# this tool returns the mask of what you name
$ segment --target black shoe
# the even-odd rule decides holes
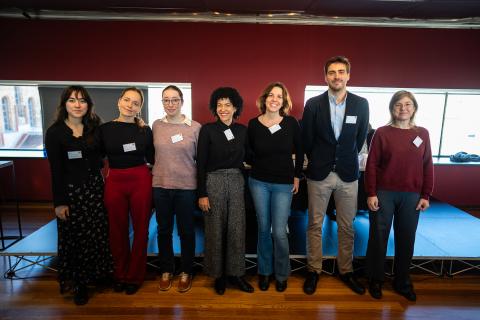
[[[218,295],[222,295],[225,293],[226,285],[226,280],[224,276],[217,278],[215,280],[214,286],[215,290]]]
[[[286,290],[287,286],[287,280],[281,281],[276,280],[276,291],[278,292],[282,292]]]
[[[319,277],[319,274],[313,271],[311,271],[307,274],[303,287],[304,292],[309,295],[313,294],[316,290],[317,285]]]
[[[360,295],[365,293],[365,289],[363,285],[359,282],[358,281],[354,275],[353,272],[348,272],[348,273],[341,275],[340,274],[340,278],[351,290]]]
[[[270,276],[262,275],[258,275],[258,285],[260,290],[263,291],[267,291],[269,288],[270,280]]]
[[[113,286],[113,290],[116,292],[121,292],[125,290],[125,284],[121,282],[115,282]]]
[[[235,276],[233,276],[229,278],[230,283],[234,285],[240,289],[240,290],[245,292],[250,293],[254,292],[254,288],[245,280],[243,276],[241,277]]]
[[[139,290],[140,286],[139,284],[125,284],[125,293],[128,295],[132,295],[136,293]]]
[[[74,303],[77,305],[83,305],[87,304],[89,299],[88,294],[88,290],[87,286],[83,285],[78,285],[74,287]]]
[[[374,280],[370,280],[368,290],[371,296],[376,299],[380,299],[382,296],[382,284],[380,281]]]
[[[404,288],[401,288],[395,285],[393,285],[393,287],[394,291],[406,298],[407,300],[412,301],[416,301],[417,298],[412,285],[409,285]]]

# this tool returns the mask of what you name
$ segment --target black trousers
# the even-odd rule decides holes
[[[375,212],[370,211],[369,216],[370,225],[369,232],[369,238],[367,252],[367,270],[369,279],[383,282],[384,278],[384,267],[388,240],[392,224],[393,223],[395,246],[394,273],[395,275],[395,284],[399,289],[411,285],[409,270],[413,254],[416,232],[419,216],[419,212],[416,207],[420,199],[420,194],[411,192],[402,192],[384,191],[380,190],[377,194],[380,209]]]
[[[194,218],[196,195],[196,190],[165,189],[158,187],[153,187],[153,198],[155,205],[158,228],[158,244],[160,267],[162,273],[165,272],[174,273],[175,266],[172,235],[174,226],[174,216],[176,216],[177,228],[180,239],[181,249],[181,261],[180,272],[191,274],[195,255],[195,241]]]

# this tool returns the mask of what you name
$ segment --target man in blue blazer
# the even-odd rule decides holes
[[[350,62],[344,56],[336,56],[327,61],[324,68],[325,80],[328,85],[328,91],[307,101],[302,118],[302,130],[304,149],[308,159],[307,176],[308,206],[307,253],[308,272],[304,285],[304,292],[311,295],[315,292],[319,275],[322,270],[322,226],[329,199],[333,192],[336,205],[338,230],[338,249],[337,262],[341,280],[356,293],[361,294],[365,292],[363,285],[354,277],[352,265],[354,238],[353,222],[357,209],[357,201],[359,170],[358,155],[365,141],[369,120],[369,107],[366,99],[347,91],[346,85],[350,77]]]

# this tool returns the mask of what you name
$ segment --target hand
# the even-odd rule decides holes
[[[379,207],[378,203],[379,204],[378,198],[377,196],[367,197],[367,204],[368,208],[372,211],[378,211],[380,207]]]
[[[202,197],[198,199],[198,203],[200,208],[204,213],[209,211],[210,210],[210,206],[208,197]]]
[[[423,199],[424,198],[420,199],[417,205],[416,210],[425,211],[429,206],[429,200]]]
[[[140,127],[144,127],[146,124],[142,118],[138,116],[138,117],[135,118],[138,120],[138,124]]]
[[[55,207],[55,213],[58,218],[62,220],[66,221],[68,216],[69,216],[69,207],[64,205],[59,206]]]
[[[299,189],[299,185],[300,179],[296,177],[294,177],[294,180],[293,187],[291,191],[293,194],[297,194]]]

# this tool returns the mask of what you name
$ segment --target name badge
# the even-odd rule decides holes
[[[123,147],[124,152],[129,152],[134,151],[136,150],[136,146],[134,142],[132,143],[124,144]]]
[[[82,157],[82,152],[80,151],[70,151],[66,154],[68,154],[68,159],[81,159]]]
[[[234,136],[231,130],[232,129],[228,129],[224,131],[224,133],[228,141],[233,140],[234,138]]]
[[[268,128],[271,133],[272,134],[273,134],[281,129],[281,126],[278,124],[276,124]]]
[[[417,148],[421,146],[420,145],[424,142],[423,141],[418,135],[413,141],[413,143]]]
[[[357,116],[347,116],[346,119],[345,123],[348,124],[356,124],[357,120]]]
[[[172,143],[176,143],[182,141],[183,139],[183,137],[181,133],[171,136],[171,139]]]

